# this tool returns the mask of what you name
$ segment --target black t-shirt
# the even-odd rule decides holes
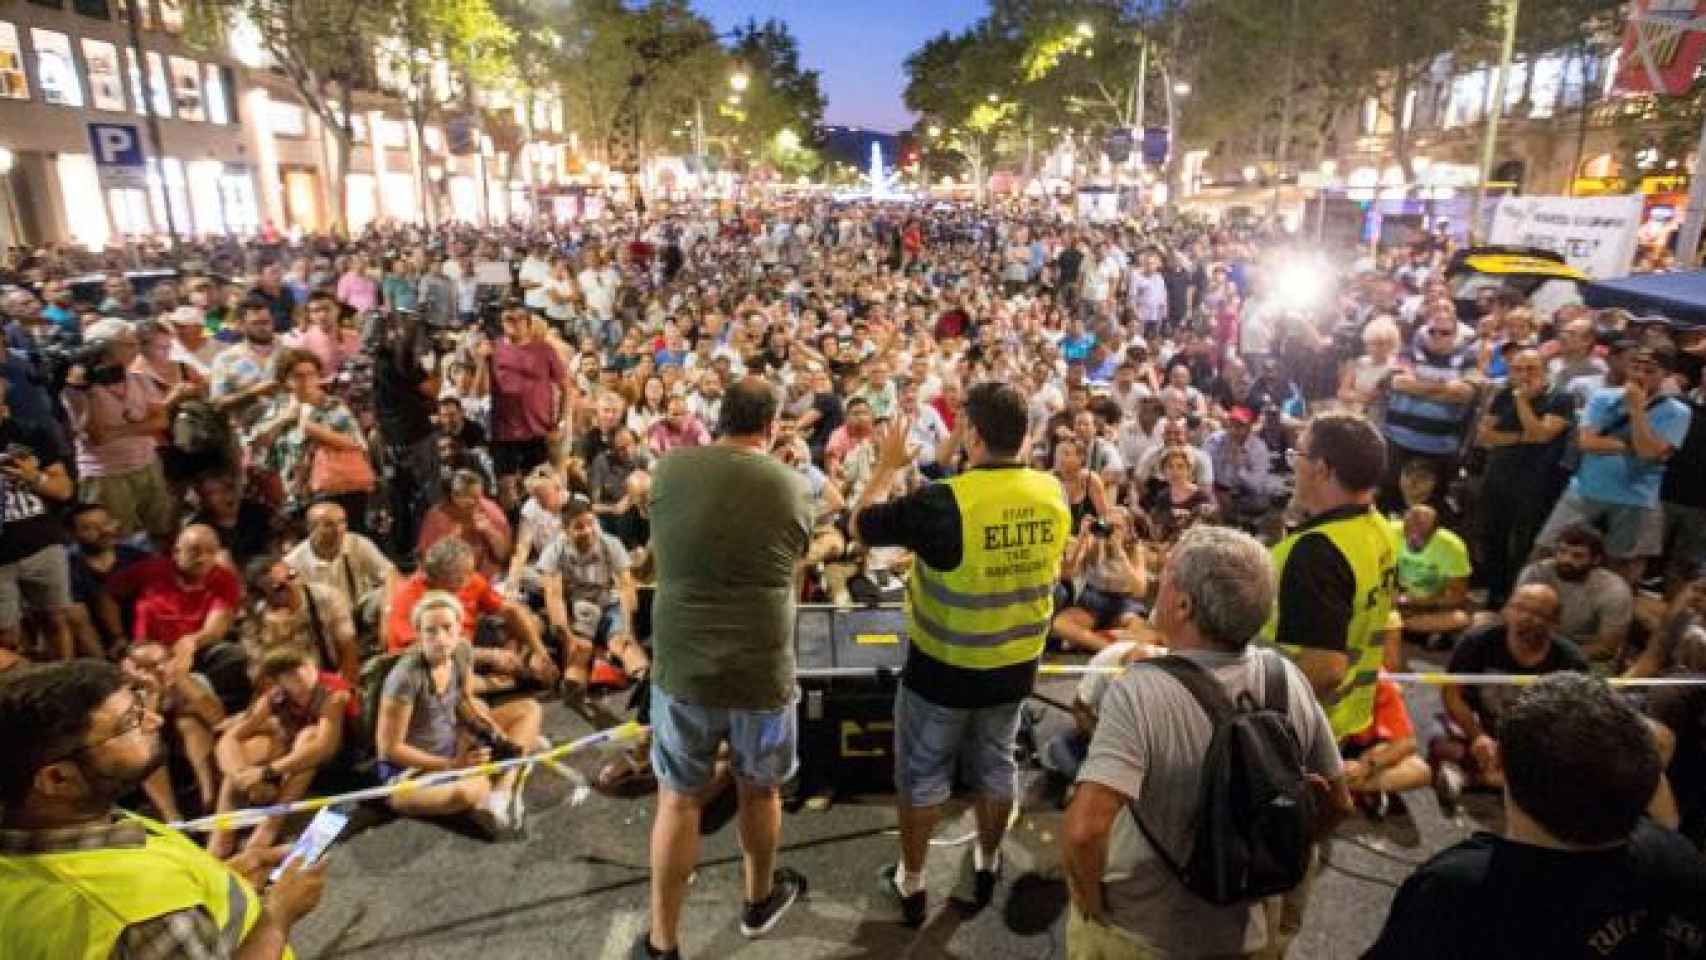
[[[374,399],[381,435],[389,444],[412,445],[433,434],[432,402],[417,389],[429,379],[426,372],[412,357],[407,363],[399,364],[394,356],[381,356],[374,369]]]
[[[1056,259],[1059,286],[1065,287],[1074,284],[1077,280],[1084,256],[1075,246],[1061,252]]]
[[[931,483],[898,500],[868,506],[857,518],[859,538],[869,546],[900,546],[913,552],[918,560],[937,570],[949,571],[958,567],[965,558],[960,510],[951,488],[945,483]],[[910,645],[901,681],[913,692],[939,706],[958,709],[974,709],[1016,702],[1027,696],[1033,688],[1037,664],[1036,660],[991,670],[971,670],[948,665]]]
[[[820,415],[817,421],[812,425],[808,445],[815,449],[822,449],[827,443],[830,436],[845,420],[844,408],[841,398],[833,392],[815,393],[811,405]]]
[[[1675,737],[1675,750],[1666,774],[1680,809],[1683,833],[1698,842],[1706,838],[1706,684],[1660,687],[1648,691],[1647,711],[1652,718],[1665,725]]]
[[[10,564],[33,555],[49,546],[64,542],[65,530],[57,505],[0,474],[0,518],[3,522],[3,533],[0,537],[0,564]],[[44,470],[65,459],[57,440],[49,433],[9,418],[0,423],[0,454],[15,445],[27,449],[34,455],[39,469]]]
[[[1687,435],[1667,462],[1661,490],[1661,500],[1665,502],[1706,509],[1706,403],[1683,397],[1692,414]]]
[[[1448,673],[1537,675],[1560,671],[1588,672],[1590,668],[1586,657],[1575,643],[1561,636],[1554,636],[1546,657],[1535,666],[1522,666],[1512,656],[1507,643],[1506,628],[1501,621],[1471,630],[1460,639],[1449,662]],[[1494,730],[1506,707],[1521,691],[1515,687],[1488,687],[1469,685],[1464,688],[1465,699],[1489,730]]]
[[[1348,651],[1348,636],[1355,600],[1355,574],[1348,560],[1327,535],[1309,532],[1312,528],[1332,521],[1365,513],[1370,508],[1360,505],[1350,505],[1313,517],[1299,529],[1298,536],[1280,572],[1278,611],[1275,640],[1282,645],[1344,653]]]
[[[1602,851],[1566,852],[1516,842],[1482,832],[1438,854],[1403,882],[1378,940],[1365,956],[1366,960],[1460,960],[1464,958],[1559,960],[1681,960],[1706,956],[1706,860],[1682,837],[1643,820],[1627,844]]]
[[[1569,440],[1570,430],[1566,429],[1551,441],[1544,443],[1522,443],[1488,449],[1487,465],[1489,481],[1523,484],[1526,489],[1550,482]],[[1575,411],[1574,397],[1565,391],[1549,389],[1530,403],[1537,419],[1553,415],[1572,422]],[[1495,428],[1501,432],[1520,432],[1522,428],[1512,389],[1506,388],[1495,395],[1489,408],[1489,415],[1495,418]]]

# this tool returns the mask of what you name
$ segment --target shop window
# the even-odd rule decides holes
[[[225,71],[229,68],[224,68],[218,65],[210,64],[206,66],[204,92],[207,118],[210,122],[223,125],[231,122],[231,106],[228,96],[228,87],[225,81]]]
[[[17,28],[13,23],[0,21],[0,98],[15,99],[29,99],[29,90]]]
[[[81,41],[91,103],[96,109],[122,112],[127,108],[118,50],[114,44],[84,37]]]
[[[69,38],[63,33],[33,28],[30,35],[37,57],[37,78],[43,100],[48,103],[71,107],[83,107],[84,101]]]
[[[172,93],[174,110],[179,118],[197,122],[205,120],[200,66],[197,62],[180,57],[172,56],[170,62]]]

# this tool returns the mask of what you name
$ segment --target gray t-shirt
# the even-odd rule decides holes
[[[1537,583],[1551,586],[1558,595],[1560,604],[1558,632],[1583,648],[1592,645],[1604,629],[1626,634],[1633,618],[1633,595],[1627,583],[1609,569],[1602,567],[1594,568],[1583,581],[1570,582],[1557,575],[1555,561],[1549,559],[1536,562],[1524,569],[1519,578],[1518,586]]]
[[[574,544],[572,535],[564,533],[549,545],[540,559],[540,568],[545,574],[558,573],[562,575],[565,601],[570,604],[591,603],[602,607],[616,600],[615,579],[630,568],[630,555],[618,539],[606,533],[599,532],[600,542],[595,542],[589,551],[583,552]]]
[[[1114,680],[1101,700],[1098,725],[1078,780],[1096,782],[1136,800],[1149,828],[1177,861],[1185,858],[1191,841],[1190,825],[1199,791],[1202,759],[1212,738],[1213,726],[1187,690],[1164,671],[1138,665]],[[1269,937],[1261,903],[1217,907],[1189,892],[1134,827],[1129,810],[1116,820],[1106,875],[1107,916],[1112,924],[1135,934],[1159,950],[1191,956],[1235,954],[1265,947]],[[1288,680],[1287,706],[1309,771],[1330,779],[1342,776],[1342,762],[1327,719],[1300,670],[1281,658]],[[1250,649],[1238,654],[1208,651],[1176,652],[1211,670],[1233,699],[1247,691],[1259,699],[1261,673],[1257,657],[1276,654]]]
[[[382,690],[382,698],[410,702],[413,706],[408,729],[404,739],[409,746],[445,758],[456,757],[458,744],[456,708],[463,696],[462,682],[470,667],[472,652],[468,645],[460,644],[453,650],[450,679],[442,693],[433,690],[431,668],[418,646],[407,651],[399,658],[386,678]]]

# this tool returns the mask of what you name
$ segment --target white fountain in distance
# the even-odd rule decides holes
[[[886,172],[880,142],[872,140],[869,167],[864,187],[838,191],[834,194],[837,200],[904,201],[914,199],[909,191],[897,189],[900,178],[899,172]]]

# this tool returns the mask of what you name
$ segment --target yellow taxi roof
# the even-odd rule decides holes
[[[1497,275],[1520,275],[1541,276],[1575,280],[1587,282],[1589,278],[1581,271],[1566,264],[1545,258],[1515,254],[1490,253],[1467,256],[1463,262],[1464,266],[1476,272]]]

